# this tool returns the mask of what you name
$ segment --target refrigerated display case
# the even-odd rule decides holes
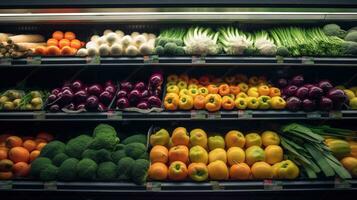
[[[315,52],[295,55],[290,50],[290,55],[271,55],[249,54],[229,55],[223,47],[218,54],[210,55],[185,52],[179,55],[159,54],[152,52],[147,55],[92,55],[75,56],[75,53],[68,55],[61,52],[57,55],[39,55],[37,49],[26,54],[12,54],[18,46],[3,40],[1,48],[0,70],[1,78],[0,86],[1,98],[11,99],[10,95],[22,94],[17,105],[6,105],[2,102],[0,108],[0,134],[7,133],[16,134],[22,137],[29,135],[43,142],[36,134],[42,131],[53,133],[56,139],[65,143],[82,133],[91,134],[94,128],[101,123],[109,124],[126,137],[139,133],[147,135],[148,142],[155,127],[162,127],[171,131],[177,126],[201,128],[211,133],[224,133],[232,129],[244,130],[245,134],[251,131],[275,130],[283,133],[281,126],[293,123],[298,123],[310,125],[326,125],[355,131],[348,138],[352,144],[356,139],[357,102],[351,103],[355,92],[357,69],[357,51],[336,55],[319,55]],[[155,34],[156,39],[167,28],[178,27],[186,30],[194,26],[207,27],[216,34],[220,27],[235,27],[245,31],[247,36],[253,35],[260,30],[272,30],[277,27],[299,27],[304,30],[312,29],[329,24],[337,24],[345,31],[357,26],[357,2],[350,0],[293,0],[289,1],[275,0],[229,0],[214,2],[205,0],[185,1],[156,0],[146,1],[139,0],[125,1],[102,0],[62,1],[53,0],[48,2],[24,0],[13,0],[9,2],[0,2],[0,32],[14,34],[39,34],[45,39],[39,39],[41,46],[47,46],[55,31],[73,32],[79,41],[79,48],[87,49],[84,44],[90,42],[93,35],[102,35],[105,30],[120,30],[128,34],[134,32]],[[40,181],[38,177],[18,177],[0,181],[0,192],[5,198],[16,199],[31,198],[31,194],[41,199],[52,198],[86,199],[141,198],[252,198],[332,198],[356,195],[356,178],[342,179],[337,176],[325,177],[321,171],[317,178],[310,179],[300,164],[301,175],[295,180],[268,178],[249,180],[207,180],[202,183],[195,182],[187,178],[183,181],[164,180],[160,181],[148,180],[141,184],[136,184],[131,181],[107,180],[76,180],[70,181],[50,180]],[[193,103],[188,109],[184,106],[171,109],[165,105],[170,83],[169,76],[175,74],[188,74],[191,80],[197,78],[199,87],[218,83],[224,85],[227,77],[236,77],[240,74],[264,79],[263,85],[281,89],[281,96],[290,95],[286,85],[293,85],[291,78],[298,75],[304,76],[306,88],[319,87],[322,81],[332,83],[331,88],[321,93],[314,103],[314,109],[305,108],[301,102],[297,108],[294,103],[282,109],[253,107],[242,108],[237,105],[230,109],[224,107],[213,111]],[[94,85],[98,88],[112,86],[114,90],[106,104],[102,102],[101,92],[92,97],[96,103],[95,110],[90,106],[93,102],[86,97],[84,103],[74,98],[64,103],[64,98],[58,96],[58,92],[69,94],[66,89],[70,88],[71,96],[75,96],[73,86],[76,81],[82,84]],[[136,86],[132,85],[130,90],[123,89],[128,81],[143,84],[151,92],[148,96],[156,96],[155,103],[151,103],[144,97],[146,103],[136,102],[135,109],[122,108],[120,90],[130,94]],[[339,89],[351,89],[352,95],[345,91],[344,99],[340,106],[335,106],[329,90],[335,85]],[[151,79],[158,73],[162,76],[160,85],[154,87]],[[206,75],[212,81],[206,85],[198,80]],[[35,100],[37,91],[41,92],[41,105]],[[256,95],[257,100],[262,96],[275,97],[269,93]],[[290,100],[285,96],[283,101],[301,101],[305,98]],[[249,83],[247,87],[257,87],[261,85]],[[282,77],[286,82],[283,87],[279,82]],[[328,100],[322,101],[321,95],[325,95]],[[6,141],[2,146],[13,145]],[[234,93],[233,102],[238,98]],[[295,38],[299,44],[304,42]],[[345,37],[337,41],[342,43]],[[150,150],[149,141],[146,147]],[[153,110],[146,110],[152,106]]]

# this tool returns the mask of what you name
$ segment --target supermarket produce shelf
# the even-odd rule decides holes
[[[130,112],[115,111],[111,112],[93,113],[48,113],[44,111],[26,112],[0,112],[0,121],[99,121],[145,121],[150,120],[154,121],[191,120],[270,120],[332,120],[357,119],[357,111],[352,110],[336,111],[325,112],[325,111],[306,112],[302,111],[295,112],[285,111],[269,111],[247,110],[241,110],[239,111],[223,111],[211,113],[206,111],[197,111],[155,112],[148,113]]]
[[[346,7],[357,6],[357,2],[353,0],[292,0],[288,1],[284,0],[267,0],[263,1],[259,0],[222,0],[217,2],[208,0],[183,0],[179,1],[161,0],[153,0],[149,1],[143,0],[123,0],[119,1],[113,0],[102,0],[99,5],[98,2],[94,0],[83,0],[79,1],[63,0],[53,0],[46,2],[38,0],[37,1],[31,0],[14,0],[9,2],[7,1],[0,1],[0,8],[46,8],[53,7],[57,8],[76,7],[97,7],[95,8],[102,7],[189,7],[187,6],[210,7],[212,6],[217,7],[235,6],[248,7],[277,7],[275,6],[284,7],[302,7]]]
[[[287,58],[279,57],[250,57],[216,56],[202,57],[192,56],[174,57],[144,56],[142,57],[87,57],[83,58],[79,57],[33,57],[16,59],[6,58],[0,59],[0,67],[27,67],[36,66],[51,67],[100,66],[106,67],[107,66],[142,66],[146,65],[151,66],[224,66],[252,66],[250,65],[259,66],[335,66],[348,66],[353,67],[357,66],[357,58],[349,57],[341,57],[337,58],[331,57],[285,57]]]
[[[148,182],[144,185],[137,185],[133,183],[123,182],[61,182],[53,181],[49,182],[31,181],[0,181],[0,191],[34,191],[79,192],[95,192],[134,193],[157,192],[161,192],[165,193],[170,192],[233,192],[237,193],[244,192],[262,192],[277,191],[281,192],[296,191],[304,191],[343,190],[357,190],[357,180],[309,180],[283,181],[285,180],[263,180],[261,181],[230,181],[225,182],[213,181],[201,183],[189,182]]]

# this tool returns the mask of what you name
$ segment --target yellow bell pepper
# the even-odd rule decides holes
[[[205,107],[208,111],[212,112],[220,110],[221,106],[222,99],[220,95],[216,94],[209,94],[205,97],[206,99],[206,103]]]
[[[179,98],[178,94],[174,93],[170,93],[166,94],[166,95],[164,99],[164,106],[166,110],[177,110],[179,103]]]
[[[179,108],[183,110],[189,110],[193,108],[193,98],[191,96],[187,95],[182,95],[181,97],[180,95],[179,102]]]
[[[284,179],[296,179],[299,175],[299,169],[295,163],[290,160],[287,160],[280,162],[273,165],[273,170],[274,176],[275,178]]]

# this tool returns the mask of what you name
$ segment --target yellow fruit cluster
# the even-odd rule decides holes
[[[255,133],[249,133],[245,135],[237,130],[232,130],[228,132],[223,136],[218,134],[208,134],[202,129],[197,128],[188,132],[186,128],[182,127],[178,127],[172,131],[171,137],[167,130],[161,129],[150,136],[150,143],[152,147],[150,154],[151,165],[149,171],[149,178],[153,180],[163,180],[167,179],[174,180],[183,180],[189,178],[195,181],[216,180],[229,180],[270,179],[274,178],[295,179],[299,174],[299,170],[297,166],[289,160],[283,161],[283,149],[279,146],[280,142],[280,138],[278,134],[272,131],[265,131],[261,134]],[[284,170],[289,169],[287,174]]]
[[[347,96],[349,103],[350,108],[355,110],[356,108],[357,110],[357,86],[348,88],[348,89],[342,86],[338,86],[338,88],[344,89],[343,90]]]
[[[234,76],[228,76],[224,78],[216,78],[212,76],[202,76],[197,79],[190,77],[186,74],[177,75],[173,74],[167,77],[166,94],[164,101],[165,110],[189,110],[194,109],[199,110],[204,109],[209,111],[228,110],[238,109],[242,110],[247,109],[284,109],[286,104],[285,100],[281,96],[280,88],[273,87],[269,84],[264,76],[255,76],[247,77],[246,75],[238,74]]]

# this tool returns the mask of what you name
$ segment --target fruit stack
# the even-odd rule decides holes
[[[27,93],[21,90],[16,90],[12,89],[6,91],[1,95],[0,96],[0,110],[5,110],[9,111],[14,110],[40,110],[43,108],[44,102],[43,104],[46,95],[44,93],[46,92],[38,91],[31,91]]]
[[[283,160],[283,149],[279,146],[280,142],[280,138],[277,133],[270,131],[264,131],[261,135],[257,133],[249,133],[244,135],[237,130],[231,130],[223,136],[217,134],[208,136],[204,130],[200,129],[193,129],[188,133],[187,129],[183,127],[177,127],[172,133],[171,138],[167,130],[161,129],[150,136],[150,143],[152,147],[150,154],[151,165],[148,173],[150,180],[184,180],[188,178],[195,181],[218,180],[229,180],[270,179],[274,178],[289,179],[294,179],[298,177],[299,173],[299,168],[290,160]]]
[[[30,163],[37,158],[40,154],[41,149],[49,142],[53,140],[53,136],[45,132],[41,132],[37,134],[36,138],[30,137],[22,137],[10,134],[4,134],[0,135],[0,180],[7,180],[11,179],[15,177],[26,177],[29,175],[30,167]]]
[[[343,90],[345,93],[348,99],[348,104],[350,108],[351,109],[356,110],[357,108],[357,88],[356,86],[348,88],[343,87],[345,86],[341,86],[337,88],[343,89]]]
[[[277,83],[282,90],[282,95],[286,102],[286,108],[292,111],[303,110],[307,111],[320,110],[341,110],[347,98],[343,90],[335,88],[329,80],[322,80],[318,82],[314,83],[313,82],[307,83],[303,75],[298,75],[293,77],[289,80],[285,79],[279,79]]]
[[[246,75],[238,74],[234,76],[228,76],[224,78],[219,78],[211,76],[202,76],[197,79],[184,74],[178,75],[173,74],[167,77],[166,94],[164,102],[165,108],[167,110],[187,110],[196,109],[198,110],[205,109],[211,112],[217,111],[221,109],[227,110],[240,109],[240,110],[247,109],[285,109],[285,100],[280,97],[281,95],[280,89],[273,87],[269,84],[264,76],[251,76],[249,79]]]

